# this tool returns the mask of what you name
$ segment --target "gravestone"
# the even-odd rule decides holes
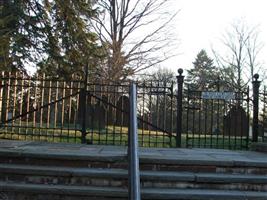
[[[113,113],[113,107],[111,106],[112,102],[110,100],[108,96],[103,95],[102,98],[102,105],[105,110],[106,115],[105,113],[106,120],[107,125],[113,125],[114,114]]]
[[[104,129],[105,127],[106,121],[105,123],[106,115],[106,111],[103,105],[103,104],[99,103],[101,102],[99,100],[93,107],[93,122],[92,122],[95,128],[100,129]]]
[[[102,103],[98,100],[96,104],[92,104],[90,99],[88,97],[86,108],[85,115],[86,113],[86,128],[97,129],[101,129],[105,128],[106,122],[106,110]],[[82,126],[83,118],[82,120],[84,109],[83,105],[80,99],[79,103],[78,118],[78,125],[79,123],[81,127]]]
[[[117,102],[116,105],[116,125],[119,126],[128,126],[129,122],[129,117],[130,105],[129,98],[126,96],[121,96]]]
[[[249,121],[248,116],[244,108],[239,105],[234,105],[229,111],[225,117],[224,115],[224,133],[225,135],[238,136],[247,136],[249,132]]]

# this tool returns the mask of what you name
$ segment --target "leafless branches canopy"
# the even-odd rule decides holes
[[[102,12],[92,22],[94,28],[99,37],[102,44],[105,48],[108,58],[102,69],[102,74],[105,73],[105,77],[115,80],[120,80],[162,62],[172,56],[174,55],[170,50],[175,42],[172,33],[170,23],[177,14],[168,12],[168,7],[171,0],[99,0],[97,4],[99,9]]]
[[[262,63],[260,59],[260,54],[263,48],[263,43],[259,40],[259,36],[260,32],[257,26],[250,27],[245,21],[240,21],[233,24],[228,31],[223,35],[222,44],[226,51],[226,54],[221,54],[213,50],[217,63],[221,68],[224,74],[225,72],[229,79],[230,78],[235,87],[240,89],[247,85],[252,79],[254,74],[259,72],[262,68]]]

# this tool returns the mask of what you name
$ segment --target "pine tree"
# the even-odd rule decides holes
[[[90,30],[89,19],[93,17],[97,14],[96,10],[92,9],[92,6],[89,1],[77,0],[56,0],[54,1],[46,1],[45,5],[47,13],[46,18],[46,28],[48,40],[48,45],[46,46],[46,50],[48,57],[43,62],[39,63],[40,69],[42,71],[54,75],[60,74],[61,75],[68,76],[75,71],[83,70],[84,66],[88,64],[91,66],[90,70],[93,71],[102,55],[101,48],[97,43],[97,36]]]
[[[89,19],[93,17],[97,14],[96,10],[92,9],[92,5],[91,1],[77,0],[57,0],[53,1],[47,0],[29,0],[27,1],[21,0],[0,1],[0,28],[0,70],[8,70],[17,69],[24,70],[29,66],[33,66],[40,69],[38,70],[53,75],[68,76],[74,71],[82,70],[83,67],[89,63],[91,67],[91,71],[95,70],[98,61],[104,56],[100,47],[97,43],[98,37],[91,31]]]
[[[204,49],[202,49],[197,55],[196,59],[193,63],[193,68],[189,70],[188,71],[188,77],[187,82],[189,83],[190,89],[199,90],[203,90],[208,89],[215,88],[217,80],[218,80],[218,72],[216,68],[213,64],[213,60],[209,57]]]
[[[42,21],[44,13],[43,7],[39,1],[31,0],[26,1],[22,0],[5,0],[0,2],[0,45],[0,70],[10,70],[19,69],[24,70],[25,66],[38,61],[43,50],[43,46],[45,42],[44,25]]]

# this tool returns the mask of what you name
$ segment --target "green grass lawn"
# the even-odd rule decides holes
[[[43,141],[54,142],[58,142],[81,143],[81,132],[79,127],[71,126],[60,128],[56,128],[40,127],[39,128],[37,124],[36,127],[5,127],[0,129],[0,138],[5,139],[24,140]],[[183,134],[181,142],[183,147],[192,148],[190,147],[211,148],[238,149],[246,149],[249,142],[245,138],[229,136],[217,135],[213,135]],[[110,126],[104,127],[106,128],[96,130],[94,129],[87,129],[87,134],[86,138],[88,143],[92,144],[115,145],[127,145],[128,139],[128,127]],[[176,141],[175,134],[169,135],[165,133],[157,131],[145,130],[138,129],[139,145],[145,147],[176,147]]]

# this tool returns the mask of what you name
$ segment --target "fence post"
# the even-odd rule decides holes
[[[177,120],[176,137],[176,147],[181,147],[181,143],[182,129],[182,106],[183,88],[184,76],[182,75],[183,71],[183,69],[179,68],[178,71],[179,76],[176,76],[177,80],[178,87],[177,94]]]
[[[136,89],[136,85],[135,83],[131,83],[130,88],[130,117],[128,141],[128,158],[129,162],[128,164],[129,172],[128,170],[129,176],[129,186],[128,190],[129,194],[129,198],[127,199],[134,200],[139,200],[141,199],[140,194],[140,183],[139,162],[138,141],[137,120],[137,102],[136,104],[137,98],[136,93],[137,93]]]
[[[259,93],[260,81],[258,81],[259,75],[257,74],[256,73],[253,77],[254,79],[252,83],[253,85],[253,117],[252,134],[252,140],[253,142],[257,142],[258,141],[259,129],[258,131],[259,124],[258,120],[259,106]]]
[[[88,66],[87,64],[84,68],[84,77],[83,88],[81,88],[81,103],[82,119],[82,123],[81,138],[81,142],[84,144],[86,144],[86,137],[87,117],[87,93],[86,95],[87,90],[88,74]]]

